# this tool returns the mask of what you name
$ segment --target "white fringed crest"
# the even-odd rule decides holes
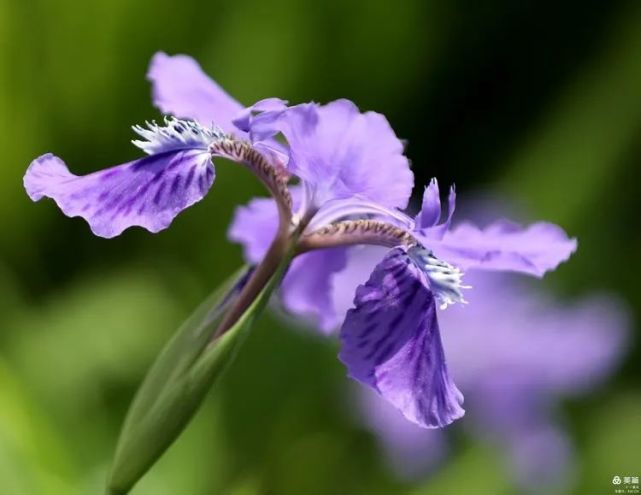
[[[225,133],[217,126],[205,127],[195,121],[179,119],[172,117],[164,117],[164,126],[159,125],[154,121],[145,123],[146,127],[136,125],[131,128],[144,140],[133,140],[132,143],[150,155],[181,149],[200,149],[207,150],[210,144],[215,141],[226,137]]]

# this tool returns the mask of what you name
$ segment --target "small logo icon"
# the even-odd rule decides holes
[[[612,484],[617,485],[621,484],[622,482],[621,478],[618,476],[614,476],[612,480]]]

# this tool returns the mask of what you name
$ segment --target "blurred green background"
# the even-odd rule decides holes
[[[263,191],[249,173],[225,163],[219,164],[215,187],[206,200],[182,214],[168,230],[154,236],[136,228],[111,241],[94,237],[81,219],[66,219],[51,202],[31,204],[22,187],[22,176],[31,159],[49,150],[64,158],[76,174],[137,158],[129,126],[156,117],[144,71],[154,51],[191,54],[233,95],[247,105],[262,97],[279,96],[294,102],[345,97],[387,115],[398,135],[409,140],[408,150],[419,185],[436,175],[443,184],[456,182],[460,196],[483,189],[496,192],[532,217],[558,222],[581,241],[578,255],[542,283],[561,297],[580,296],[602,288],[622,295],[638,320],[641,304],[639,257],[641,250],[641,3],[614,0],[549,2],[415,0],[358,2],[281,0],[261,1],[0,0],[0,317],[0,494],[100,494],[125,409],[151,360],[175,328],[205,296],[241,262],[240,249],[224,240],[233,207]],[[417,486],[400,483],[386,468],[372,436],[352,419],[336,343],[263,317],[238,358],[183,437],[137,487],[133,494],[444,494],[518,494],[495,451],[464,439],[442,469]],[[578,479],[571,494],[613,493],[612,475],[641,475],[641,409],[639,335],[637,328],[618,374],[590,396],[564,404],[566,427],[578,450]]]

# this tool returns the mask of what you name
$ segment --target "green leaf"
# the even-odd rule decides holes
[[[108,482],[108,494],[126,494],[176,439],[197,411],[209,389],[233,359],[249,330],[253,321],[263,309],[282,273],[282,268],[274,276],[237,322],[220,337],[212,341],[210,337],[238,290],[240,277],[238,273],[207,299],[183,325],[163,350],[149,371],[134,400],[125,420],[117,446],[111,475]]]

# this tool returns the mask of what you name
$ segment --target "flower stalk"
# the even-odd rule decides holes
[[[228,137],[210,143],[209,150],[213,156],[221,156],[243,165],[250,169],[254,174],[266,187],[278,206],[280,225],[285,225],[290,221],[292,214],[292,199],[288,187],[289,175],[286,169],[280,164],[268,160],[248,142]]]

